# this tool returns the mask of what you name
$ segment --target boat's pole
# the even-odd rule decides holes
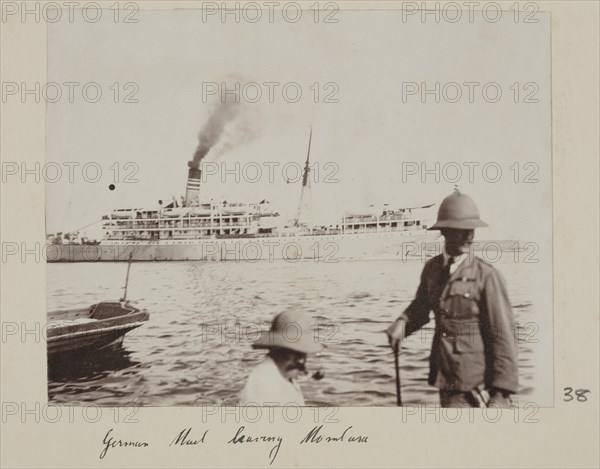
[[[132,260],[133,252],[131,252],[129,257],[127,270],[126,279],[124,290],[123,299],[122,297],[121,302],[125,302],[126,300],[128,284],[128,282],[130,270]]]
[[[397,401],[397,405],[402,407],[401,390],[400,379],[399,358],[399,354],[400,344],[398,344],[398,348],[394,349],[395,367],[396,387]]]

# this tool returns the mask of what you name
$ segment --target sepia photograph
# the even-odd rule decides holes
[[[474,13],[472,22],[437,24],[431,30],[404,11],[302,11],[289,8],[270,20],[242,21],[265,10],[217,11],[140,11],[131,29],[107,20],[94,26],[60,23],[48,27],[48,95],[57,95],[69,82],[73,103],[65,93],[47,108],[47,165],[47,209],[48,394],[51,402],[162,406],[210,404],[392,406],[405,402],[479,406],[521,400],[552,407],[552,236],[549,17],[539,12],[535,23],[517,24],[509,17],[492,22],[483,12]]]

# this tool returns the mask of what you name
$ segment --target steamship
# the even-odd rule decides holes
[[[47,247],[47,262],[125,261],[131,258],[135,261],[166,261],[189,260],[212,261],[253,261],[282,259],[292,261],[310,259],[332,262],[343,259],[405,256],[409,252],[413,253],[439,238],[438,232],[427,231],[432,215],[433,204],[415,207],[387,208],[375,213],[348,213],[331,226],[311,226],[302,220],[310,187],[309,164],[312,129],[303,173],[300,200],[295,219],[285,221],[266,199],[255,203],[202,202],[200,198],[201,168],[190,162],[185,196],[168,204],[159,203],[159,207],[154,209],[132,208],[119,208],[102,217],[104,237],[99,243],[53,243]]]

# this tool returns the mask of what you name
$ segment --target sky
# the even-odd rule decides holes
[[[517,239],[536,241],[551,238],[552,214],[549,17],[539,14],[539,23],[515,23],[508,14],[495,24],[476,16],[473,22],[403,21],[401,11],[347,11],[336,14],[337,23],[316,22],[309,14],[293,24],[276,15],[274,22],[221,21],[218,16],[203,19],[201,10],[139,11],[136,23],[116,23],[108,16],[93,24],[79,21],[48,24],[48,81],[61,84],[64,97],[47,107],[46,162],[61,165],[77,163],[72,182],[65,176],[47,184],[47,232],[72,231],[93,223],[116,207],[156,208],[159,199],[166,201],[184,194],[188,163],[196,149],[198,133],[219,106],[220,95],[206,92],[239,83],[241,96],[235,117],[226,123],[220,139],[204,161],[216,175],[205,174],[200,198],[233,202],[269,200],[283,213],[293,212],[300,194],[297,169],[305,163],[310,126],[313,130],[310,160],[320,171],[312,173],[311,202],[314,219],[330,225],[346,212],[361,212],[376,207],[418,206],[440,202],[457,184],[476,201],[482,218],[491,226],[477,234],[480,239]],[[103,96],[93,104],[82,97],[82,85],[93,82]],[[65,82],[79,82],[72,103],[67,98]],[[423,86],[433,90],[438,82],[440,99],[422,93]],[[92,236],[100,234],[98,223],[82,230]],[[98,182],[91,182],[96,174],[92,166],[102,169]],[[503,94],[493,103],[498,88]],[[270,103],[269,85],[275,89]],[[303,94],[293,102],[298,88]]]

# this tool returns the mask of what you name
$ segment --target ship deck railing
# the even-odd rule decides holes
[[[251,233],[240,233],[228,234],[222,233],[200,234],[174,234],[170,236],[161,235],[157,236],[148,235],[144,236],[118,235],[110,235],[104,238],[109,241],[156,241],[160,240],[175,241],[187,241],[209,239],[219,239],[215,236],[222,236],[228,239],[245,238],[285,238],[299,236],[333,236],[357,234],[393,233],[425,230],[424,225],[415,225],[408,226],[378,228],[374,227],[357,228],[359,229],[348,228],[333,230],[308,229],[296,232]],[[172,230],[160,230],[163,232]]]
[[[172,216],[165,215],[160,217],[155,217],[151,218],[132,216],[128,217],[120,216],[103,216],[102,219],[106,220],[132,222],[158,222],[184,220],[199,220],[222,219],[240,218],[245,219],[249,218],[273,216],[278,215],[278,212],[235,213],[223,214],[215,212],[211,214],[191,214]]]
[[[422,225],[418,225],[413,225],[408,226],[388,227],[373,227],[355,228],[345,227],[343,233],[346,234],[376,233],[396,232],[415,231],[424,229]]]
[[[104,224],[105,229],[129,230],[138,231],[144,231],[148,230],[152,231],[159,230],[182,230],[205,229],[217,229],[222,228],[247,229],[255,225],[232,223],[198,223],[189,225],[180,223],[172,224],[165,223],[148,225],[146,224],[133,224],[129,223],[125,224],[113,224]]]
[[[419,221],[424,220],[424,217],[420,217],[412,215],[404,215],[402,216],[382,216],[378,217],[374,216],[362,216],[344,217],[342,221],[346,224],[368,223],[379,222],[393,222],[400,221],[404,222],[409,221]]]

